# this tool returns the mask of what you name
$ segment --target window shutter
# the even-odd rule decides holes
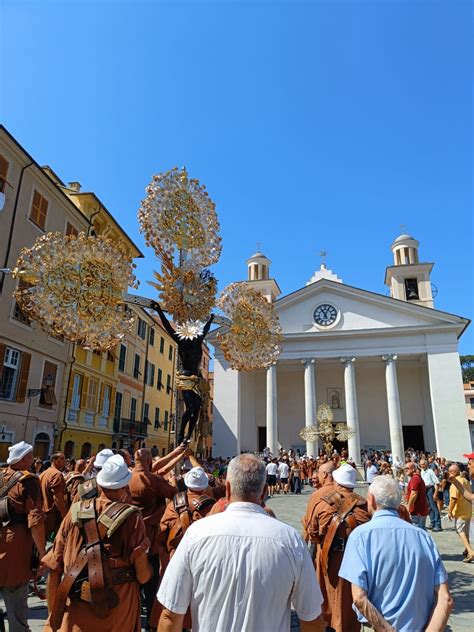
[[[86,409],[87,398],[88,390],[89,377],[86,375],[84,375],[82,389],[80,404],[80,408],[82,409]]]
[[[116,388],[112,387],[110,397],[110,409],[109,416],[114,419],[115,409],[115,408]]]
[[[104,394],[105,384],[101,382],[100,387],[99,406],[98,410],[100,414],[103,414],[103,408]]]
[[[69,375],[69,381],[67,395],[67,406],[70,406],[72,401],[72,396],[75,377],[76,374],[74,372],[70,372]]]
[[[29,372],[31,360],[31,354],[23,352],[22,354],[21,365],[19,375],[19,380],[17,390],[16,401],[21,403],[25,401],[26,395]]]
[[[6,345],[0,343],[0,379],[1,379],[3,372],[3,365],[6,348]]]

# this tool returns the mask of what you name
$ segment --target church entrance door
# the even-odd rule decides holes
[[[403,438],[405,450],[409,448],[416,450],[425,451],[423,432],[423,426],[419,425],[417,426],[403,426]]]

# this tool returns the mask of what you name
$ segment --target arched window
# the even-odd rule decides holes
[[[50,450],[50,438],[48,434],[40,432],[36,435],[34,444],[34,448],[33,453],[35,457],[38,457],[44,460],[49,456]]]
[[[105,448],[105,444],[101,443],[102,444],[99,444],[98,448],[98,452],[99,452]]]
[[[115,440],[112,444],[112,450],[116,450],[118,449],[117,444],[117,443]]]
[[[81,459],[88,458],[91,456],[91,445],[89,442],[85,442],[82,446],[81,451]]]
[[[331,394],[331,408],[333,409],[337,409],[341,408],[340,397],[339,393],[336,391],[332,391]]]
[[[70,440],[65,443],[64,453],[66,458],[73,458],[74,456],[75,443]]]

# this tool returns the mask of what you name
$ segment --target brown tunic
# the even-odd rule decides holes
[[[42,508],[42,501],[39,481],[36,475],[25,472],[27,477],[15,484],[8,494],[10,516],[25,516],[24,522],[12,523],[5,527],[0,527],[0,587],[6,587],[17,586],[28,583],[31,577],[31,561],[33,545],[33,539],[31,533],[31,528],[41,523],[45,518]],[[8,466],[4,472],[6,484],[17,471]]]
[[[160,543],[163,539],[160,528],[160,522],[165,510],[165,498],[171,499],[177,493],[177,489],[164,480],[164,478],[149,471],[145,470],[141,464],[137,464],[132,471],[132,476],[128,485],[132,499],[132,503],[140,508],[145,524],[147,536],[150,541],[150,554],[158,554]]]
[[[322,543],[330,522],[336,510],[321,498],[337,490],[343,500],[354,493],[350,490],[337,485],[327,485],[316,491],[311,498],[307,509],[305,530],[310,540],[318,543],[316,559],[316,572],[324,600],[322,612],[328,626],[333,628],[337,632],[358,632],[361,627],[352,608],[351,584],[338,576],[343,557],[343,551],[333,551],[329,553],[327,575],[324,571],[321,560]],[[353,513],[358,525],[365,523],[370,519],[366,501],[360,497]]]
[[[113,587],[119,598],[119,605],[111,610],[106,618],[102,619],[97,618],[90,604],[74,596],[68,600],[59,632],[106,632],[116,630],[127,632],[140,632],[140,594],[138,582],[130,582]],[[149,545],[142,516],[136,511],[129,517],[105,543],[105,551],[111,558],[109,562],[111,567],[119,568],[133,565],[138,552],[148,552]],[[51,570],[66,572],[73,566],[83,545],[81,530],[71,522],[71,516],[69,512],[62,522],[53,547],[43,559],[44,564]],[[101,513],[113,502],[104,495],[100,495],[96,500],[97,513]],[[48,621],[43,632],[52,632]]]
[[[43,499],[43,510],[46,514],[45,533],[47,539],[53,532],[57,532],[62,519],[66,513],[67,509],[65,500],[66,492],[65,480],[63,475],[56,467],[52,466],[40,474],[40,482]]]

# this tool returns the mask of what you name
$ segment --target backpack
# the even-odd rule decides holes
[[[168,552],[175,550],[190,525],[195,521],[201,519],[207,515],[208,511],[203,514],[204,510],[213,506],[217,501],[212,497],[204,494],[188,503],[187,492],[178,492],[173,498],[173,505],[175,510],[178,515],[178,519],[174,524],[170,532],[167,542],[167,548]]]

